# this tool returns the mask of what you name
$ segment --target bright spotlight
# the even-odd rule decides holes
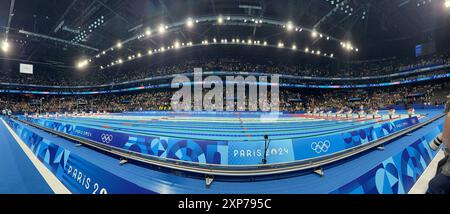
[[[318,35],[317,31],[314,30],[311,35],[312,35],[313,38],[316,38]]]
[[[292,31],[294,28],[293,23],[290,21],[289,21],[286,26],[286,27],[288,31]]]
[[[220,16],[220,18],[219,16],[217,22],[220,24],[224,23],[223,22],[223,17]]]
[[[445,8],[450,8],[450,0],[446,0],[444,4],[445,6]]]
[[[266,46],[268,45],[267,41],[264,41],[263,45]]]
[[[81,69],[87,66],[89,62],[87,61],[89,60],[84,60],[77,63],[77,68],[80,69]]]
[[[297,48],[296,44],[295,46],[294,44],[292,47],[293,50],[296,50]]]
[[[149,29],[148,28],[145,32],[146,37],[147,36],[150,36],[151,34],[151,30]]]
[[[118,42],[116,46],[118,47],[116,48],[120,48],[118,49],[122,48],[122,43],[120,42]]]
[[[177,49],[181,48],[180,47],[180,43],[179,42],[175,42],[174,44],[174,48]]]
[[[9,43],[6,39],[2,42],[1,47],[2,51],[6,53],[7,52],[8,52],[10,47]]]
[[[138,58],[141,58],[142,56],[141,52],[140,54],[139,52],[137,55]]]
[[[162,24],[161,24],[158,29],[159,33],[163,34],[164,32],[165,34],[166,28],[163,24]]]
[[[189,28],[192,28],[194,26],[194,22],[192,18],[188,18],[186,22],[186,26]]]
[[[305,52],[308,53],[309,52],[309,48],[305,48]]]
[[[283,48],[284,46],[285,45],[281,42],[278,43],[278,48]]]
[[[117,63],[120,64],[124,63],[123,62],[123,60],[122,59],[118,59]]]

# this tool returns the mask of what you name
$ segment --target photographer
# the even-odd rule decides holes
[[[437,137],[434,141],[430,147],[438,149],[439,144],[442,144],[445,155],[445,158],[439,162],[436,176],[430,181],[429,186],[427,193],[432,194],[450,194],[450,157],[449,159],[450,147],[450,97],[449,95],[449,100],[446,105],[445,112],[447,115],[444,124],[444,129],[442,134]]]

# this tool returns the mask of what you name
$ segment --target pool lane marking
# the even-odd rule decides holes
[[[9,126],[2,118],[1,120],[4,125],[8,130],[13,137],[33,164],[44,179],[49,186],[53,191],[54,193],[59,194],[72,194],[50,170],[38,159],[30,149]]]

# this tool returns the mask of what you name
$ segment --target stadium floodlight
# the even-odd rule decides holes
[[[81,69],[87,66],[89,62],[87,61],[89,60],[83,60],[77,63],[77,68],[80,69]]]
[[[186,21],[186,25],[188,28],[192,28],[194,26],[194,22],[192,18],[188,18]]]
[[[116,46],[116,47],[120,49],[121,47],[122,49],[122,45],[123,46],[121,42],[118,42]]]
[[[294,28],[294,26],[292,22],[290,21],[289,21],[286,26],[286,28],[288,31],[292,31]]]
[[[166,28],[167,27],[162,24],[160,24],[158,30],[160,34],[161,34],[165,33],[166,29]]]
[[[174,44],[174,48],[177,49],[181,48],[180,47],[180,44],[177,40]]]
[[[9,42],[5,39],[6,40],[2,41],[1,46],[2,51],[6,53],[8,52],[10,47]]]
[[[150,36],[152,32],[150,31],[152,30],[148,29],[145,31],[145,35],[148,36]]]

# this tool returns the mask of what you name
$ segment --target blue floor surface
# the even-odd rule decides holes
[[[0,193],[7,194],[50,194],[54,192],[51,189],[30,160],[2,122],[0,120]]]

